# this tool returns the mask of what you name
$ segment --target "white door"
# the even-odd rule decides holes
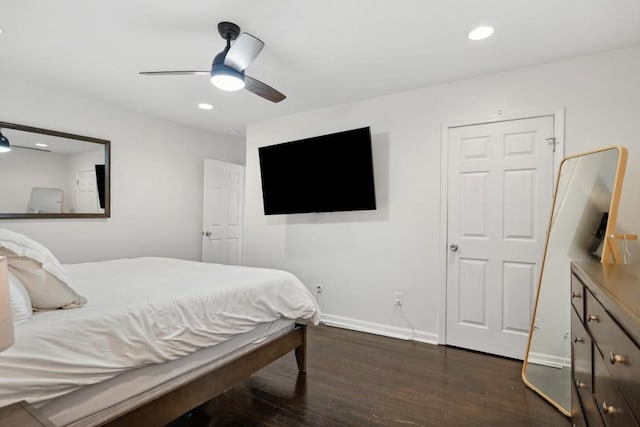
[[[539,268],[543,253],[553,193],[554,148],[547,139],[554,136],[553,116],[540,117],[450,128],[448,136],[448,206],[447,311],[446,344],[519,359],[524,358]]]
[[[203,225],[202,260],[206,262],[241,265],[243,261],[242,257],[243,251],[242,247],[244,187],[244,166],[211,159],[204,159]]]
[[[77,213],[96,213],[100,212],[100,208],[97,187],[97,182],[95,170],[83,170],[78,172],[77,170],[76,189]]]

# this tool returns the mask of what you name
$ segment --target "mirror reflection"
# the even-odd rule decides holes
[[[0,218],[84,217],[109,217],[109,163],[110,141],[8,123],[0,122],[0,131],[10,145],[10,151],[0,153]]]
[[[571,401],[570,278],[570,264],[572,260],[597,262],[608,257],[605,236],[614,231],[618,199],[627,151],[621,147],[612,147],[567,158],[561,164],[548,234],[548,238],[530,334],[528,350],[523,368],[523,377],[528,385],[533,388],[555,405],[566,415],[570,415]]]

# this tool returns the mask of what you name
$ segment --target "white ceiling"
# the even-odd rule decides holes
[[[27,131],[3,128],[1,133],[9,139],[12,149],[19,147],[34,150],[49,152],[66,155],[94,151],[99,151],[104,152],[104,145],[87,141],[83,141],[56,136],[43,134]],[[35,144],[46,144],[46,147],[39,147]]]
[[[19,76],[186,125],[223,132],[244,131],[245,123],[486,74],[640,43],[640,0],[258,0],[102,0],[0,0],[0,73]],[[214,88],[205,76],[139,76],[138,71],[208,69],[213,57],[225,46],[216,29],[218,21],[231,21],[267,43],[262,53],[246,72],[286,94],[288,99],[275,105],[246,91],[226,93]],[[466,34],[477,25],[495,26],[495,35],[486,41],[472,42]],[[205,112],[195,106],[200,102],[212,103],[215,109]]]

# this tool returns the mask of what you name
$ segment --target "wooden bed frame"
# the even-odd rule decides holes
[[[88,420],[82,420],[72,425],[100,425],[112,427],[135,426],[163,426],[171,421],[219,395],[229,388],[252,375],[252,374],[288,353],[294,349],[298,368],[301,373],[306,373],[306,324],[296,324],[294,329],[273,339],[267,341],[248,353],[239,356],[222,365],[218,366],[185,384],[130,409],[125,413],[115,413],[111,419],[103,419],[96,424],[84,423]]]

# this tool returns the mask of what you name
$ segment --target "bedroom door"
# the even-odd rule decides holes
[[[243,264],[243,214],[244,192],[244,166],[205,158],[204,163],[203,221],[202,244],[202,261],[208,262],[239,265]]]
[[[97,180],[95,170],[79,170],[76,174],[76,190],[77,212],[86,213],[96,213],[100,211],[100,207],[97,188]]]
[[[519,359],[524,357],[540,263],[543,253],[553,193],[554,153],[554,115],[539,117],[448,128],[448,171],[447,234],[448,246],[447,269],[447,307],[446,344]]]

